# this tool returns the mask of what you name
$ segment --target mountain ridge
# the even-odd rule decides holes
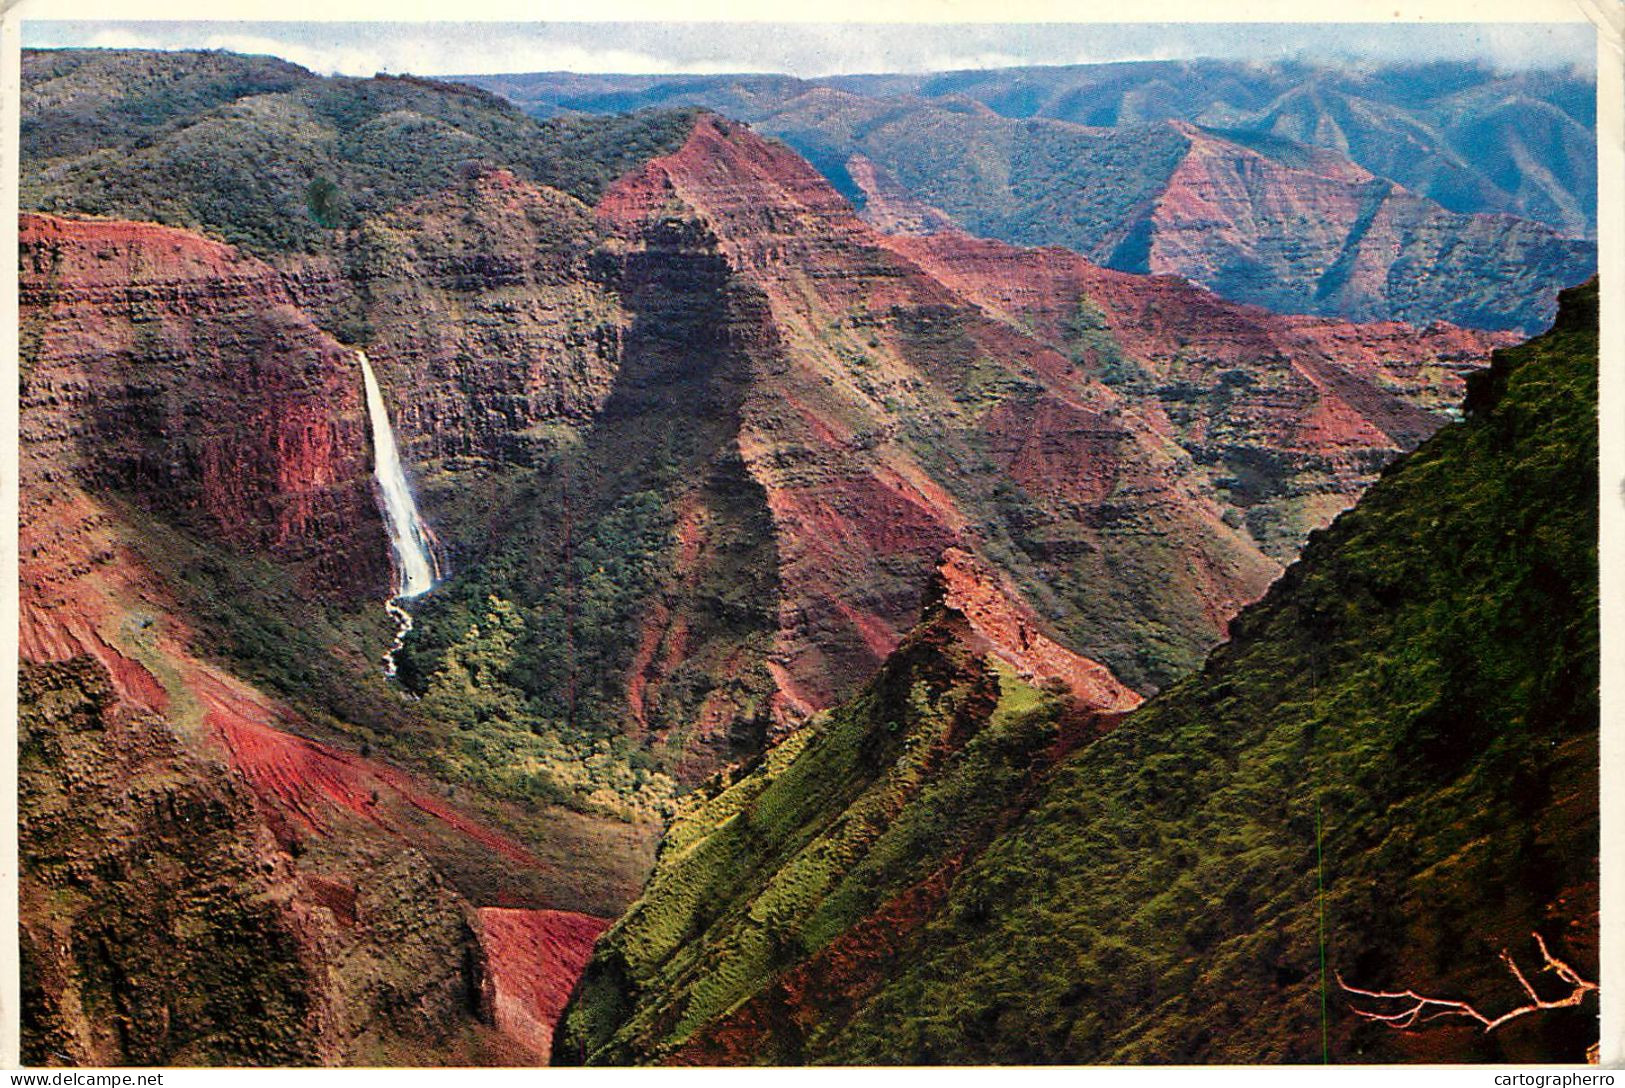
[[[1425,323],[1440,318],[1478,327],[1538,332],[1551,320],[1550,296],[1590,274],[1595,260],[1591,243],[1536,221],[1470,213],[1508,210],[1494,202],[1455,213],[1401,186],[1387,188],[1335,146],[1318,148],[1305,133],[1198,128],[1176,111],[1101,127],[1039,114],[1003,115],[974,98],[914,96],[881,80],[879,98],[856,93],[839,80],[795,80],[784,77],[538,76],[468,77],[549,115],[548,86],[626,86],[626,93],[561,95],[558,102],[591,112],[680,103],[710,107],[788,141],[851,200],[863,199],[849,164],[854,155],[885,168],[893,184],[973,233],[1028,245],[1060,244],[1122,271],[1178,273],[1229,297],[1287,312],[1313,312],[1366,320],[1397,318]],[[1471,256],[1453,251],[1447,240],[1466,239]]]
[[[823,1064],[1497,1061],[1580,1060],[1594,1046],[1597,913],[1596,284],[1566,293],[1559,324],[1474,376],[1467,417],[1388,469],[1360,503],[1322,532],[1196,675],[1059,750],[1049,746],[1065,729],[1055,704],[1022,699],[972,648],[953,609],[931,611],[871,686],[747,769],[691,800],[673,825],[643,898],[605,935],[566,1014],[556,1061],[595,1064]],[[1542,952],[1569,972],[1575,1007],[1535,1008],[1513,965]],[[1414,995],[1522,1012],[1490,1032],[1467,1016],[1404,1020]],[[905,687],[915,693],[907,707],[883,701]]]
[[[1546,69],[1514,74],[1464,62],[1329,67],[1302,62],[1248,63],[1217,60],[1173,60],[1005,68],[910,74],[847,75],[795,80],[788,76],[730,75],[675,77],[594,76],[565,73],[465,77],[541,113],[573,108],[593,113],[633,108],[653,95],[691,94],[719,83],[737,83],[759,95],[782,94],[793,88],[825,87],[874,96],[955,99],[1012,119],[1047,118],[1102,128],[1171,118],[1254,137],[1275,137],[1341,150],[1374,174],[1387,176],[1457,212],[1508,212],[1548,223],[1567,234],[1594,232],[1595,184],[1593,156],[1557,149],[1555,155],[1528,154],[1526,164],[1492,153],[1479,130],[1509,108],[1553,110],[1562,123],[1546,127],[1583,149],[1595,124],[1595,82],[1583,74]]]

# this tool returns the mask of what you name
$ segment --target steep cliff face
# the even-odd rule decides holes
[[[1526,299],[1552,294],[1551,285],[1568,286],[1589,274],[1595,259],[1588,242],[1566,237],[1544,225],[1506,215],[1459,216],[1391,182],[1371,175],[1331,152],[1316,149],[1288,163],[1191,125],[1173,124],[1190,141],[1187,153],[1167,178],[1154,205],[1132,229],[1143,250],[1122,253],[1111,263],[1124,270],[1179,274],[1224,296],[1290,313],[1335,313],[1359,320],[1431,320],[1438,315],[1470,328],[1539,330],[1550,318],[1549,309],[1525,317]]]
[[[1056,122],[1030,121],[1013,127],[1020,134],[992,144],[1011,160],[1009,179],[936,174],[895,145],[883,152],[868,135],[846,170],[865,195],[865,214],[885,230],[916,234],[961,228],[1027,245],[1063,244],[1110,268],[1136,273],[1178,275],[1225,297],[1282,313],[1334,315],[1357,321],[1448,322],[1474,328],[1536,332],[1550,323],[1554,291],[1585,278],[1595,266],[1594,245],[1541,223],[1508,215],[1455,213],[1357,165],[1339,151],[1276,138],[1209,129],[1180,121],[1106,129],[1078,129]],[[1083,166],[1068,166],[1047,144],[1079,143]],[[1057,200],[1052,194],[1073,186],[1082,190],[1075,200]],[[1120,193],[1115,199],[1090,195],[1098,186]],[[1085,171],[1081,179],[1064,175],[1066,169]]]
[[[497,1028],[531,1050],[542,1065],[550,1058],[555,1026],[600,934],[609,925],[609,920],[572,912],[486,908],[477,913],[483,947],[484,998]]]
[[[1492,371],[1474,377],[1466,423],[1447,429],[1383,476],[1354,509],[1317,538],[1268,596],[1233,623],[1234,637],[1198,675],[1161,696],[1064,767],[1026,819],[961,877],[926,941],[898,958],[908,965],[827,1053],[831,1060],[983,1060],[1244,1061],[1331,1060],[1578,1061],[1595,1038],[1594,993],[1545,969],[1536,984],[1548,1000],[1572,996],[1573,1008],[1524,1014],[1492,1032],[1462,1016],[1392,1027],[1364,1016],[1403,1010],[1405,999],[1371,1000],[1349,988],[1465,1000],[1494,1018],[1529,1001],[1500,951],[1529,971],[1545,967],[1535,935],[1583,981],[1595,982],[1597,845],[1596,285],[1568,293],[1552,333],[1497,355]]]
[[[583,426],[607,398],[618,361],[622,313],[588,269],[588,257],[598,239],[590,210],[562,192],[522,181],[510,171],[469,167],[457,185],[369,219],[361,227],[336,237],[332,256],[279,258],[294,298],[328,328],[351,333],[395,394],[397,436],[409,461],[419,464],[477,461],[527,464],[559,440],[550,431]]]
[[[613,837],[575,813],[555,813],[553,834],[526,842],[463,807],[475,799],[384,762],[311,737],[315,727],[287,705],[194,655],[194,637],[176,601],[137,552],[147,541],[120,514],[69,483],[48,484],[30,473],[23,481],[20,783],[26,1059],[41,1064],[513,1064],[546,1057],[534,1044],[535,1023],[551,1024],[560,996],[515,1027],[514,1000],[492,1004],[487,931],[475,925],[477,905],[613,912],[637,886],[647,845],[632,826]],[[543,973],[566,992],[586,954],[578,942],[573,960],[524,945],[501,952],[505,973]]]
[[[23,663],[20,684],[23,712],[19,733],[19,842],[26,862],[20,886],[24,986],[23,1059],[28,1065],[227,1062],[233,1064],[292,1064],[317,1059],[313,989],[291,912],[270,897],[293,890],[286,871],[278,873],[245,791],[219,766],[200,765],[158,719],[112,711],[117,699],[105,671],[83,656],[58,664]],[[232,1016],[252,1006],[260,1015],[234,1025]],[[211,874],[208,885],[187,880],[196,871]]]
[[[759,299],[759,324],[749,357],[751,382],[741,406],[738,448],[771,509],[779,557],[779,621],[772,664],[782,710],[795,715],[831,704],[875,668],[917,617],[921,594],[944,547],[996,548],[1025,591],[1044,581],[1029,558],[1009,541],[1006,467],[996,463],[1001,405],[1047,406],[1079,432],[1062,495],[1036,516],[1050,521],[1115,493],[1128,520],[1141,518],[1187,562],[1177,621],[1146,608],[1158,631],[1213,625],[1275,573],[1271,564],[1194,489],[1184,464],[1121,419],[1120,401],[1107,387],[1076,374],[1071,361],[984,313],[893,252],[802,159],[739,126],[707,117],[679,153],[655,161],[608,192],[599,212],[621,236],[631,238],[679,215],[715,237],[729,274]],[[1109,549],[1117,532],[1108,524],[1081,530]],[[1063,597],[1061,615],[1084,610]]]
[[[956,606],[962,561],[950,559],[931,609],[865,690],[768,753],[759,765],[697,796],[672,825],[645,895],[604,938],[566,1015],[556,1060],[614,1063],[831,1063],[1580,1061],[1596,1040],[1598,885],[1596,434],[1597,295],[1595,284],[1566,294],[1557,327],[1473,376],[1467,420],[1440,433],[1396,466],[1310,546],[1199,673],[1127,715],[1096,715],[1083,725],[977,653],[975,604]]]
[[[571,470],[586,511],[598,509],[594,537],[602,538],[616,511],[640,493],[669,495],[663,520],[667,560],[648,572],[644,606],[630,616],[636,647],[612,680],[634,727],[687,778],[704,777],[727,761],[759,752],[771,723],[776,686],[770,655],[781,594],[784,542],[775,531],[766,494],[749,471],[739,441],[745,402],[753,390],[753,362],[771,336],[771,322],[760,294],[733,277],[715,235],[691,222],[664,220],[647,225],[631,245],[612,239],[606,254],[614,285],[632,316],[625,333],[622,372],[603,413]]]
[[[637,887],[649,842],[646,829],[547,809],[549,831],[526,841],[487,822],[494,811],[509,825],[533,826],[477,792],[464,795],[369,754],[366,738],[395,731],[393,753],[410,761],[431,726],[383,691],[369,653],[380,625],[337,610],[289,645],[256,664],[263,674],[288,666],[301,708],[239,679],[220,663],[256,631],[311,613],[322,594],[374,602],[388,584],[387,546],[367,478],[370,456],[352,355],[313,327],[264,265],[192,235],[151,225],[25,218],[22,269],[26,347],[21,443],[21,651],[26,729],[22,775],[23,894],[30,1061],[102,1064],[496,1062],[536,1060],[527,1039],[509,1040],[482,999],[476,905],[613,912]],[[315,678],[344,669],[355,696],[335,701]],[[240,600],[208,600],[197,585],[244,586]],[[557,857],[598,857],[562,872]]]
[[[944,607],[963,616],[968,626],[970,644],[990,653],[1029,682],[1047,689],[1068,692],[1091,711],[1110,713],[1129,711],[1144,701],[1140,695],[1125,687],[1102,665],[1064,648],[1043,632],[1041,622],[1000,574],[963,548],[951,548],[944,552],[936,571],[934,589]]]
[[[296,306],[275,270],[232,249],[182,231],[150,225],[23,215],[20,227],[20,299],[23,340],[22,439],[39,481],[65,480],[126,493],[243,551],[260,553],[292,566],[305,586],[357,596],[381,597],[389,586],[389,561],[369,478],[371,455],[359,373],[350,355]]]
[[[1428,330],[1269,316],[1179,283],[1103,271],[1062,250],[1029,251],[954,234],[907,238],[878,235],[798,156],[731,123],[706,117],[680,152],[655,160],[608,191],[598,213],[627,242],[686,218],[715,242],[731,277],[760,295],[765,323],[747,344],[750,384],[742,402],[738,445],[772,512],[781,570],[774,670],[782,708],[793,713],[828,705],[877,664],[916,619],[919,595],[943,548],[958,543],[990,558],[1072,643],[1101,657],[1132,684],[1155,686],[1188,666],[1241,603],[1258,594],[1307,533],[1344,507],[1387,459],[1428,435],[1461,390],[1461,378],[1499,338],[1443,326]]]
[[[686,778],[701,779],[726,761],[758,751],[768,724],[772,682],[766,671],[778,574],[774,537],[759,488],[747,475],[738,448],[739,407],[750,379],[746,362],[761,330],[761,301],[732,280],[714,238],[684,222],[653,226],[634,246],[612,241],[592,254],[589,290],[613,299],[624,319],[603,337],[614,366],[600,369],[601,387],[531,430],[541,438],[532,463],[509,475],[512,491],[503,506],[484,512],[497,528],[484,539],[465,540],[472,560],[427,606],[403,658],[410,683],[435,673],[448,643],[462,636],[495,597],[515,603],[515,650],[505,668],[537,729],[578,733],[588,744],[624,734]],[[558,356],[544,355],[536,364],[551,375]],[[475,383],[502,371],[499,366],[473,376]],[[428,477],[431,502],[442,482]]]
[[[804,160],[740,127],[708,116],[677,153],[655,160],[611,189],[596,211],[502,171],[472,170],[455,188],[364,224],[335,243],[335,257],[280,258],[283,275],[227,249],[161,228],[30,218],[25,284],[31,359],[29,420],[44,462],[81,464],[84,483],[113,487],[196,529],[372,596],[387,583],[387,558],[366,472],[367,446],[348,349],[314,328],[303,312],[368,343],[433,525],[458,577],[425,606],[401,666],[416,691],[451,690],[492,597],[519,611],[500,668],[533,732],[625,732],[690,782],[760,748],[763,738],[852,693],[918,618],[921,596],[944,549],[956,545],[1002,573],[1008,595],[1059,645],[1083,649],[1142,692],[1186,671],[1312,529],[1345,505],[1386,459],[1426,435],[1491,337],[1459,331],[1274,318],[1178,283],[1105,272],[1062,250],[1029,251],[954,234],[899,239],[874,232]],[[334,676],[323,706],[375,715],[377,700],[354,702]],[[127,237],[122,258],[97,259],[102,237]],[[155,334],[128,302],[156,296]],[[235,381],[207,410],[187,398]],[[255,448],[256,426],[292,432]],[[68,439],[117,456],[69,455]]]
[[[831,77],[827,84],[864,93],[972,100],[1010,118],[1049,118],[1096,126],[1176,120],[1214,126],[1245,138],[1275,137],[1336,150],[1371,172],[1392,179],[1451,210],[1464,213],[1506,213],[1546,223],[1576,237],[1594,233],[1596,220],[1595,79],[1584,71],[1549,68],[1509,71],[1478,63],[1442,60],[1430,63],[1320,66],[1302,61],[1263,63],[1204,59],[982,70],[924,74]],[[516,100],[523,102],[523,77],[518,77]],[[507,93],[494,79],[483,84]]]

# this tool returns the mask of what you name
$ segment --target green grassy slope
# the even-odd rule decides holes
[[[1316,898],[1316,817],[1323,828],[1326,960],[1355,986],[1469,996],[1501,1011],[1520,996],[1495,954],[1504,946],[1534,957],[1527,933],[1595,924],[1597,663],[1596,563],[1595,290],[1570,295],[1558,330],[1501,358],[1487,380],[1474,384],[1473,419],[1427,443],[1317,540],[1198,676],[1175,688],[1067,767],[1027,821],[969,872],[915,955],[828,1052],[839,1059],[1315,1060],[1321,1057],[1321,995]],[[1494,1037],[1441,1024],[1427,1057],[1577,1059],[1592,1035],[1578,1012],[1552,1041],[1532,1036],[1544,1026],[1526,1021]],[[1406,1055],[1405,1037],[1354,1017],[1334,981],[1328,1015],[1333,1059]],[[894,1017],[906,1008],[918,1017],[900,1034]]]
[[[1034,689],[976,648],[963,615],[948,607],[927,607],[927,617],[858,697],[802,729],[763,756],[751,770],[717,778],[690,799],[668,831],[657,871],[640,902],[618,924],[584,981],[555,1053],[563,1060],[623,1063],[677,1055],[685,1043],[703,1039],[705,1063],[739,1060],[707,1027],[742,1002],[763,999],[768,983],[834,946],[901,890],[918,888],[928,897],[945,866],[951,869],[988,842],[1012,798],[1022,795],[1066,725],[1087,724],[1063,699]],[[801,1056],[801,1031],[784,1031],[753,1040],[758,1060],[795,1061]]]
[[[150,220],[201,231],[262,255],[318,251],[330,243],[329,232],[451,185],[467,162],[509,167],[522,177],[592,201],[613,178],[675,147],[686,134],[693,114],[678,110],[623,116],[535,121],[496,96],[468,86],[409,77],[325,78],[272,58],[180,51],[66,50],[28,52],[23,67],[22,208]]]
[[[834,969],[809,957],[839,933],[861,945],[876,903],[908,893],[931,857],[954,856],[941,838],[914,844],[908,870],[869,871],[884,855],[874,836],[849,846],[853,818],[828,783],[859,790],[890,757],[842,765],[843,752],[888,742],[898,718],[867,695],[834,714],[800,751],[787,749],[674,828],[644,899],[608,936],[566,1021],[576,1054],[598,1061],[1079,1062],[1454,1060],[1579,1060],[1596,1036],[1594,995],[1572,1008],[1522,1017],[1490,1034],[1457,1017],[1399,1032],[1354,1010],[1395,1011],[1341,989],[1407,990],[1468,1001],[1495,1017],[1524,999],[1498,954],[1506,948],[1549,999],[1570,989],[1541,965],[1534,932],[1585,978],[1595,980],[1597,817],[1596,285],[1566,293],[1555,330],[1508,352],[1471,385],[1467,417],[1388,471],[1357,507],[1319,535],[1263,601],[1243,614],[1206,666],[1056,769],[1025,816],[955,874],[945,894],[925,899],[883,957]],[[1010,819],[1008,803],[986,811],[905,800],[873,824],[893,836],[914,819],[963,839],[976,819]],[[793,888],[791,911],[766,910],[764,889]],[[1007,784],[990,778],[977,796],[1009,799]]]

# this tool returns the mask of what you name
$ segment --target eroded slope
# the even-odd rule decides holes
[[[1016,727],[1055,729],[1054,708],[1012,715],[1012,697],[965,647],[963,613],[939,607],[890,660],[874,686],[768,754],[762,765],[690,808],[672,828],[645,896],[605,939],[566,1018],[564,1060],[602,1062],[949,1062],[1580,1061],[1596,1039],[1597,819],[1596,285],[1567,293],[1554,331],[1498,357],[1470,388],[1467,416],[1401,462],[1311,545],[1261,602],[1245,611],[1204,668],[1074,751]],[[1490,1031],[1465,1015],[1406,1019],[1406,991],[1470,1003],[1489,1020],[1531,1003],[1502,950],[1553,1008],[1527,1011]],[[970,793],[953,793],[954,771],[991,749],[1023,769],[1013,780],[980,764]]]

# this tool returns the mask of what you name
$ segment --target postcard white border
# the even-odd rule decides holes
[[[949,23],[1267,22],[1464,23],[1590,22],[1598,28],[1599,257],[1603,297],[1601,380],[1602,716],[1602,1060],[1605,1068],[1625,1065],[1625,853],[1625,553],[1625,244],[1625,0],[1246,0],[1137,0],[1131,7],[1115,0],[828,0],[802,5],[746,0],[552,0],[546,3],[503,0],[214,0],[0,0],[0,205],[12,209],[0,232],[15,253],[18,143],[19,22],[24,18],[95,20],[390,21],[586,21]],[[19,1000],[16,814],[17,539],[14,531],[0,541],[0,668],[0,722],[11,738],[0,746],[0,1068],[17,1069]],[[0,431],[11,437],[0,455],[0,516],[17,520],[17,400],[0,397]],[[0,315],[0,374],[11,389],[18,388],[18,339],[15,261],[7,261],[8,285]],[[1400,1079],[1420,1085],[1414,1070]]]

